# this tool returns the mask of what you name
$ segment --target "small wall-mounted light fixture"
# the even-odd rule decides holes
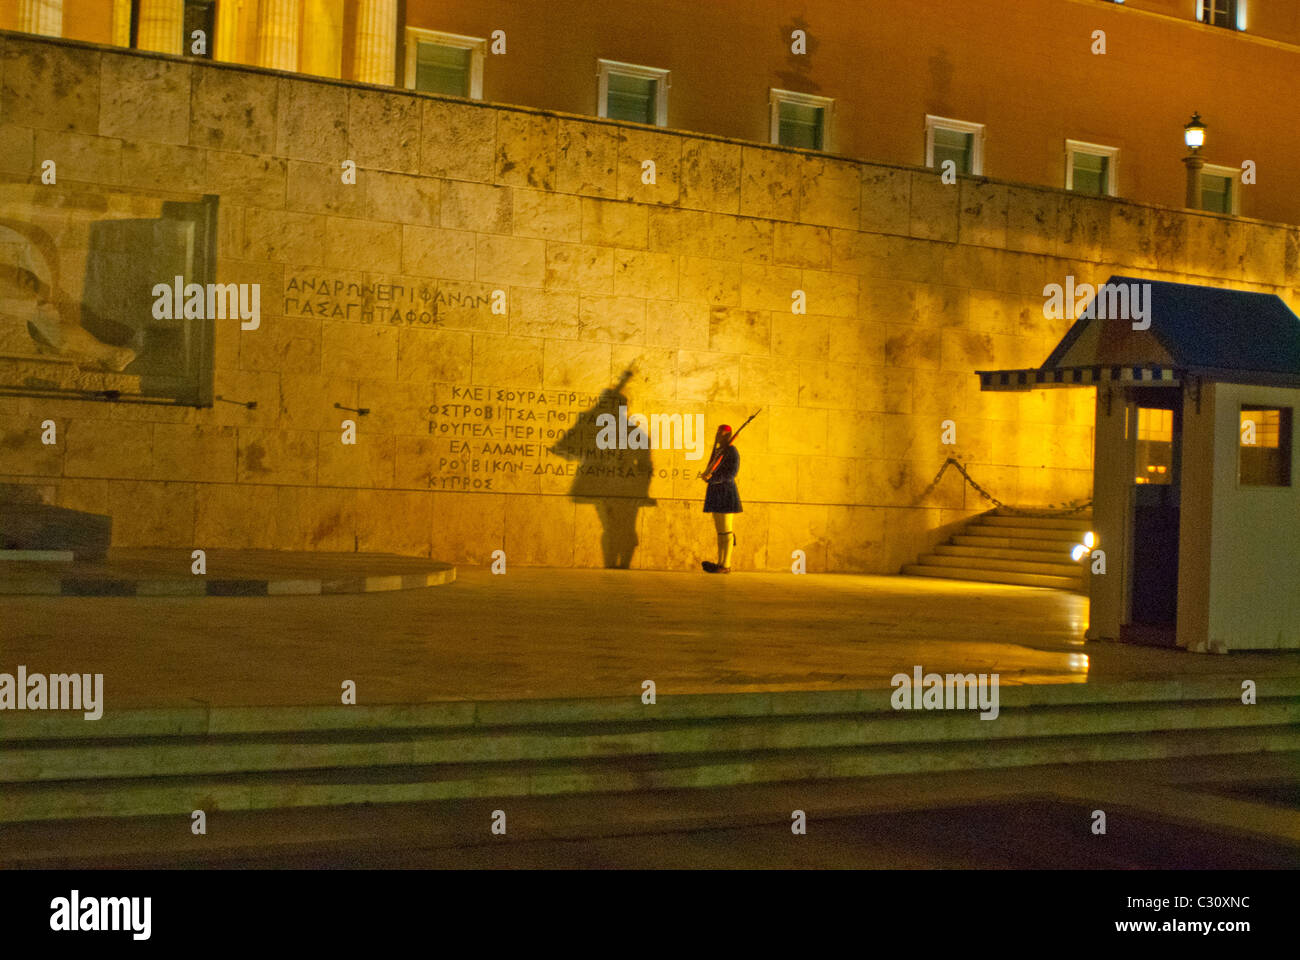
[[[257,401],[242,401],[230,400],[219,395],[218,395],[213,398],[218,401],[232,404],[242,406],[250,410],[256,409],[258,405]]]
[[[344,406],[337,402],[333,403],[335,408],[355,413],[361,416],[365,416],[370,412],[370,408],[352,408]]]

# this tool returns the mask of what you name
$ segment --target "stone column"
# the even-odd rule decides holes
[[[236,62],[238,53],[239,8],[237,0],[218,0],[216,14],[214,59],[226,62]]]
[[[301,13],[299,0],[261,0],[258,23],[258,65],[277,70],[297,71],[299,67]]]
[[[113,0],[110,31],[110,40],[113,45],[124,47],[130,47],[131,10],[132,6],[131,0]]]
[[[52,36],[62,36],[63,5],[62,0],[19,0],[18,30],[22,32]]]
[[[340,78],[343,46],[344,8],[343,0],[303,0],[303,31],[302,48],[299,69],[304,73],[335,78]]]
[[[360,0],[357,13],[354,52],[353,78],[359,82],[393,85],[397,42],[397,0]]]
[[[184,0],[140,0],[137,25],[137,49],[180,55],[184,52]]]

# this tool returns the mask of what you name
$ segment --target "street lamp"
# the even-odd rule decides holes
[[[1184,140],[1190,152],[1183,159],[1187,172],[1186,183],[1185,206],[1191,209],[1200,209],[1201,205],[1200,188],[1201,172],[1205,162],[1198,152],[1205,142],[1206,128],[1198,112],[1194,112],[1190,121],[1184,125]]]

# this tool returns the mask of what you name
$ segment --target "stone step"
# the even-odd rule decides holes
[[[1077,588],[1079,581],[1067,577],[1004,571],[935,566],[919,564],[911,564],[903,566],[902,573],[909,575],[1026,586],[1033,586],[1072,590]]]
[[[990,535],[977,532],[954,535],[950,541],[955,545],[999,549],[1032,550],[1044,552],[1055,552],[1060,556],[1069,557],[1072,550],[1078,541],[1070,540],[1050,540]]]
[[[175,865],[219,867],[284,859],[363,862],[370,855],[395,850],[460,848],[483,829],[482,805],[503,806],[492,797],[473,802],[449,801],[418,804],[359,805],[221,812],[220,826],[197,841],[188,831],[177,831],[175,815],[11,823],[0,834],[0,867],[11,869],[155,869]],[[557,839],[612,838],[687,830],[715,830],[789,824],[793,792],[816,804],[818,820],[951,808],[954,775],[918,775],[754,784],[710,790],[631,791],[510,799],[507,806],[512,834]],[[958,773],[963,803],[992,804],[1046,794],[1096,803],[1125,799],[1126,785],[1141,781],[1144,790],[1176,791],[1191,784],[1201,791],[1231,784],[1285,782],[1300,768],[1300,752],[1274,752],[1112,763],[1015,767]],[[1300,834],[1286,811],[1272,807],[1266,816],[1243,816],[1236,805],[1180,807],[1178,821],[1270,838],[1289,837],[1292,846],[1300,845]]]
[[[1072,551],[1092,525],[1091,513],[1027,516],[1002,507],[976,516],[946,543],[902,568],[901,574],[981,582],[1043,587],[1078,591],[1083,589],[1084,573],[1071,558]]]
[[[1036,562],[985,557],[976,559],[937,553],[920,557],[917,564],[923,566],[952,567],[970,570],[1015,572],[1067,577],[1082,583],[1081,569],[1073,563],[1045,562]]]
[[[999,514],[995,512],[981,515],[974,521],[983,526],[1032,528],[1037,529],[1063,531],[1072,536],[1092,530],[1092,517],[1029,517]]]
[[[1101,710],[1091,705],[1005,709],[993,720],[982,720],[976,711],[892,711],[890,715],[835,715],[807,717],[770,717],[453,730],[369,731],[363,733],[155,739],[141,742],[86,741],[0,748],[0,784],[53,780],[91,780],[226,774],[348,767],[561,760],[590,758],[979,740],[1273,725],[1300,722],[1300,698],[1269,701],[1244,712],[1237,701],[1116,705]]]
[[[972,560],[1011,560],[1032,563],[1064,563],[1068,566],[1075,566],[1068,553],[1064,554],[1065,560],[1061,560],[1063,555],[1060,550],[1024,550],[1005,548],[965,546],[954,544],[943,544],[934,548],[934,555],[968,558]]]
[[[891,704],[892,689],[884,683],[865,689],[660,695],[651,714],[639,697],[426,702],[415,704],[263,706],[181,706],[107,711],[99,721],[86,721],[76,712],[24,711],[0,711],[0,750],[49,742],[105,743],[122,739],[276,735],[317,736],[328,733],[379,737],[397,731],[537,727],[769,717],[806,717],[838,714],[897,715]],[[1005,710],[1035,707],[1156,705],[1164,703],[1240,702],[1240,678],[1235,672],[1157,680],[1100,680],[1039,684],[1004,683],[1000,689],[1000,706]],[[1263,677],[1258,690],[1260,700],[1300,697],[1300,676]]]
[[[1288,724],[1225,730],[1192,730],[960,742],[923,745],[904,744],[635,758],[621,757],[597,760],[354,768],[242,774],[234,777],[177,777],[95,781],[56,781],[13,785],[0,792],[0,823],[159,815],[186,817],[194,810],[263,810],[360,804],[411,803],[463,798],[589,794],[924,773],[1065,763],[1166,759],[1180,757],[1248,754],[1300,750],[1300,728]]]
[[[1080,512],[1061,512],[1055,516],[1049,508],[1014,508],[998,507],[983,514],[984,517],[1005,517],[1013,519],[1024,516],[1021,509],[1034,514],[1041,513],[1049,515],[1044,519],[1081,520],[1091,522],[1093,518],[1091,506]]]
[[[1039,528],[1020,525],[1005,525],[987,524],[977,520],[966,528],[964,534],[969,535],[1044,541],[1077,543],[1087,528],[1079,531],[1079,537],[1068,531],[1057,528]]]

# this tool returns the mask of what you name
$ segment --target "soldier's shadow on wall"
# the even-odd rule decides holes
[[[637,515],[640,508],[655,505],[655,501],[647,496],[654,466],[649,449],[601,448],[597,441],[602,425],[601,416],[607,414],[618,424],[621,408],[626,408],[628,402],[623,390],[632,373],[629,369],[616,385],[603,391],[594,405],[582,413],[552,448],[552,452],[570,461],[579,461],[570,496],[576,503],[589,503],[595,505],[602,527],[602,545],[605,567],[628,569],[638,544]]]

